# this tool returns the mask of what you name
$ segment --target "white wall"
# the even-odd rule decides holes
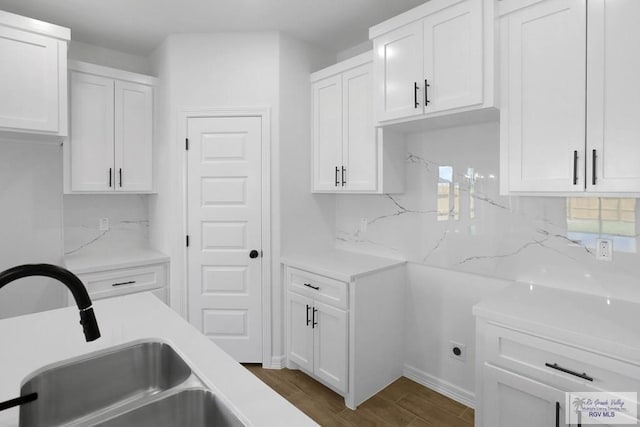
[[[150,58],[130,54],[74,40],[69,43],[68,52],[68,57],[72,59],[124,70],[144,74],[150,74],[152,69]]]
[[[45,263],[60,264],[62,253],[62,150],[59,142],[39,143],[26,141],[12,142],[1,140],[0,145],[0,272],[17,265],[29,263]],[[67,289],[55,280],[42,277],[34,277],[19,280],[0,289],[0,318],[3,318],[61,307],[65,305]]]

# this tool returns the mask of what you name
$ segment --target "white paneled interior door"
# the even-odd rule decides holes
[[[262,138],[260,117],[204,117],[187,119],[189,146],[187,164],[188,230],[190,242],[188,250],[188,313],[190,322],[235,359],[241,362],[262,362],[262,257],[250,258],[250,252],[255,250],[261,253],[262,226],[261,221],[261,160]]]
[[[152,162],[153,94],[152,87],[131,82],[115,81],[115,170],[117,175],[116,184],[116,191],[152,191]]]
[[[71,190],[76,191],[112,191],[115,183],[114,176],[114,80],[89,74],[71,72],[71,92],[70,106],[72,119],[70,132],[71,146]]]
[[[590,0],[588,4],[588,31],[587,94],[588,100],[587,117],[587,152],[588,158],[587,189],[592,191],[611,192],[623,191],[640,192],[640,145],[637,140],[640,133],[639,113],[640,109],[640,57],[637,53],[640,48],[640,29],[637,24],[640,13],[640,0]],[[593,168],[593,150],[595,150],[595,172]]]

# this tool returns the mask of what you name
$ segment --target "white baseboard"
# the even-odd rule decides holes
[[[433,376],[423,371],[411,366],[405,364],[403,370],[403,375],[408,378],[422,385],[448,397],[471,408],[475,408],[475,393],[468,391],[449,382]]]
[[[270,362],[271,363],[264,363],[263,361],[263,368],[268,369],[284,369],[286,360],[284,355],[280,356],[273,356]]]

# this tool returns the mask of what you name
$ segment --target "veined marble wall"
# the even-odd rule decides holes
[[[508,197],[499,195],[499,123],[492,123],[444,129],[409,135],[407,140],[406,191],[402,195],[337,195],[336,222],[337,231],[336,245],[343,249],[404,258],[413,263],[501,279],[524,281],[618,298],[640,301],[640,257],[636,251],[638,234],[626,238],[615,236],[613,262],[595,260],[594,239],[600,234],[580,235],[569,232],[567,222],[567,197]],[[632,228],[639,229],[637,216]],[[637,200],[630,205],[638,209]]]
[[[144,247],[149,247],[149,221],[147,196],[143,195],[64,195],[64,255],[77,254],[94,254],[99,255],[110,251]],[[108,218],[110,225],[107,231],[99,231],[99,218]]]

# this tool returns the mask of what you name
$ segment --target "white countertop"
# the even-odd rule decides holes
[[[389,268],[404,264],[406,261],[394,259],[377,257],[353,252],[346,251],[334,250],[335,251],[316,253],[305,253],[285,255],[280,257],[281,263],[289,266],[306,270],[321,275],[345,282],[349,282],[358,277]]]
[[[108,253],[78,253],[65,256],[63,260],[65,267],[76,274],[115,269],[161,263],[169,261],[169,256],[149,248],[133,248],[126,250],[121,250]]]
[[[545,336],[581,347],[600,351],[640,364],[640,304],[593,295],[522,283],[516,283],[473,306],[474,315],[509,326]]]
[[[116,345],[142,339],[156,338],[170,344],[192,369],[247,425],[260,426],[318,426],[313,421],[253,375],[151,294],[142,293],[96,301],[93,308],[103,337],[90,343],[85,342],[76,307],[72,307],[0,320],[0,339],[2,346],[0,353],[0,401],[4,401],[18,396],[23,379],[34,371],[46,365]],[[18,407],[0,412],[0,427],[18,426]]]

